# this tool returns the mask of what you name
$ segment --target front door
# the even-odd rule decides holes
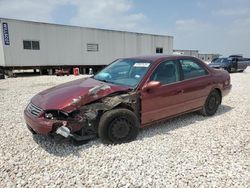
[[[159,120],[177,113],[179,107],[178,106],[181,102],[181,96],[183,92],[180,81],[181,77],[180,72],[180,68],[179,64],[175,61],[167,61],[159,64],[153,72],[150,77],[147,83],[151,81],[157,81],[161,82],[160,87],[145,91],[142,91],[141,98],[142,103],[141,116],[142,126],[143,126],[154,121]]]

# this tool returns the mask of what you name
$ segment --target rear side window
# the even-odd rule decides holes
[[[190,79],[203,76],[208,74],[206,70],[199,64],[196,62],[192,60],[180,60],[180,63],[182,68],[184,79]]]
[[[176,62],[172,61],[167,61],[160,64],[159,65],[155,70],[151,76],[150,79],[152,81],[158,81],[162,83],[163,84],[170,84],[175,82],[180,81],[180,76],[178,66]]]

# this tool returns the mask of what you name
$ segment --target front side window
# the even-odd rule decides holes
[[[208,74],[206,70],[199,64],[192,60],[180,60],[180,63],[182,68],[184,79],[190,79],[203,76]]]
[[[131,59],[120,59],[111,64],[105,68],[96,75],[95,74],[94,79],[119,85],[125,85],[134,88],[138,85],[143,78],[147,72],[151,64],[150,62],[142,61]]]
[[[177,63],[174,61],[168,61],[161,63],[155,70],[151,76],[150,79],[152,81],[158,81],[162,84],[170,84],[175,82],[180,81],[180,76]]]

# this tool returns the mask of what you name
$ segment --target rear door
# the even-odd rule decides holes
[[[174,61],[167,61],[160,64],[159,65],[152,74],[148,82],[153,81],[160,81],[161,83],[160,87],[156,90],[154,90],[147,92],[142,92],[141,99],[142,107],[141,112],[142,125],[144,126],[152,122],[183,113],[189,111],[200,108],[204,104],[206,99],[212,88],[212,81],[211,77],[205,67],[195,59],[191,58],[192,59],[181,59]],[[173,70],[173,65],[175,65]]]
[[[182,83],[181,87],[183,90],[183,94],[182,96],[185,102],[183,105],[183,111],[189,111],[194,109],[199,108],[204,105],[205,101],[211,90],[213,84],[211,76],[204,66],[195,59],[191,58],[190,59],[186,58],[188,59],[179,59],[179,62],[181,66]]]

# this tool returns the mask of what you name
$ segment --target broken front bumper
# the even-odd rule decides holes
[[[31,114],[29,112],[27,109],[25,109],[24,114],[25,121],[28,128],[31,132],[40,134],[45,135],[56,135],[54,134],[60,135],[65,138],[71,138],[77,141],[85,141],[90,140],[96,137],[96,134],[82,135],[81,136],[74,133],[82,129],[83,127],[79,125],[75,125],[72,127],[68,126],[70,127],[63,126],[64,123],[68,124],[67,123],[66,121],[54,120],[49,120],[45,118],[41,118],[35,117]]]
[[[50,134],[52,131],[54,122],[50,120],[44,119],[46,118],[41,118],[35,117],[31,114],[29,113],[27,109],[25,109],[24,112],[24,118],[27,125],[30,128],[36,133],[46,135]]]

